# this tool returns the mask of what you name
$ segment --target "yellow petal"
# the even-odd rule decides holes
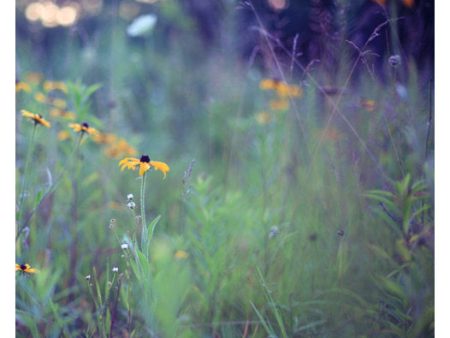
[[[166,163],[157,161],[150,161],[150,165],[156,169],[154,170],[159,170],[163,172],[164,176],[164,178],[166,177],[166,173],[170,171],[170,168]]]
[[[142,162],[138,163],[140,164],[139,171],[139,175],[141,176],[145,175],[143,174],[150,169],[150,164],[148,163]]]
[[[23,109],[21,110],[22,116],[29,118],[33,118],[35,114],[32,113],[26,110]]]
[[[274,80],[270,79],[262,79],[260,83],[260,89],[264,90],[268,90],[275,89],[275,87],[276,85]]]

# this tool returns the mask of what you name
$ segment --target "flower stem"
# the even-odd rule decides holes
[[[143,173],[141,184],[140,199],[141,221],[142,226],[141,239],[141,249],[144,250],[144,246],[147,254],[148,244],[147,246],[148,236],[147,225],[146,221],[145,212],[145,190],[146,172]]]
[[[20,227],[16,236],[16,240],[18,239],[24,227],[19,225],[20,221],[23,211],[24,196],[26,192],[26,187],[28,175],[28,170],[29,162],[30,162],[34,147],[34,141],[36,133],[37,128],[37,124],[35,122],[32,132],[25,160],[23,172],[22,174],[23,176],[21,187],[21,191],[19,195],[19,201],[18,206],[19,212],[17,218],[17,223]]]

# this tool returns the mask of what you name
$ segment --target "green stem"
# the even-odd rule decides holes
[[[141,221],[142,228],[141,237],[141,248],[144,252],[145,249],[146,255],[148,252],[148,232],[145,214],[145,188],[146,172],[144,172],[141,183],[140,198]]]
[[[37,124],[35,123],[33,127],[32,133],[30,139],[29,145],[25,160],[23,172],[22,174],[23,176],[21,187],[21,191],[19,197],[19,201],[18,205],[19,211],[17,218],[17,223],[19,226],[23,211],[24,195],[26,190],[26,186],[28,175],[28,168],[29,164],[34,148],[34,141],[36,133],[37,128]],[[21,226],[18,231],[17,235],[16,236],[16,241],[25,227]]]

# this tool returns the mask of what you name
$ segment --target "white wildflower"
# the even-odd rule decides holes
[[[127,30],[127,34],[132,37],[144,36],[147,35],[152,32],[153,29],[157,21],[157,19],[156,15],[152,14],[148,14],[146,15],[142,15],[133,20],[133,22],[128,26]]]

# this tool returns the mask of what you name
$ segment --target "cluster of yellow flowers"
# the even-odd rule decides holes
[[[76,120],[76,114],[66,109],[68,105],[65,96],[68,91],[67,85],[61,81],[52,81],[44,80],[43,75],[39,73],[30,73],[25,76],[25,80],[16,83],[16,92],[24,92],[30,94],[38,102],[42,104],[49,105],[49,114],[52,118],[67,120]],[[104,152],[106,156],[113,158],[117,158],[125,156],[134,156],[137,152],[126,140],[110,133],[103,133],[89,126],[87,122],[76,123],[74,122],[67,125],[77,133],[82,133],[87,135],[91,135],[94,141],[105,146]],[[32,121],[37,125],[41,125],[48,128],[51,128],[51,123],[45,119],[42,115],[33,113],[27,110],[21,110],[22,116]],[[70,133],[66,130],[62,130],[58,132],[58,138],[61,142],[70,138]]]
[[[155,161],[151,160],[148,155],[143,155],[139,158],[129,157],[137,154],[137,152],[125,139],[117,137],[115,134],[100,132],[85,122],[74,123],[67,124],[73,131],[80,134],[80,139],[85,135],[90,135],[95,142],[105,146],[105,154],[112,158],[126,157],[121,160],[119,164],[121,170],[127,169],[134,170],[139,168],[139,175],[144,176],[146,172],[152,168],[162,172],[165,177],[170,168],[165,162]],[[34,94],[34,99],[41,103],[51,105],[50,115],[54,117],[61,117],[65,119],[75,119],[76,115],[65,110],[67,106],[66,101],[61,98],[51,98],[39,91]],[[35,73],[27,75],[27,81],[16,83],[16,92],[33,93],[42,80],[42,75]],[[40,126],[51,128],[51,123],[40,114],[33,113],[22,108],[21,113],[24,118],[33,122],[35,127]],[[62,82],[45,81],[42,86],[45,92],[60,91],[67,94],[67,86]],[[39,271],[28,264],[16,264],[16,271],[26,274],[33,274]],[[65,130],[58,132],[58,139],[63,140],[69,138],[70,134]],[[187,253],[181,251],[176,254],[176,259],[183,259],[187,258]]]
[[[25,80],[16,83],[16,93],[23,92],[30,94],[36,102],[49,106],[50,114],[53,117],[60,117],[69,120],[74,120],[76,116],[74,113],[67,110],[67,106],[66,95],[68,91],[67,85],[61,81],[56,81],[44,80],[43,75],[39,73],[30,73],[25,76]]]
[[[288,110],[290,106],[289,100],[290,98],[301,97],[303,94],[303,90],[299,86],[295,85],[291,85],[285,82],[274,79],[262,79],[259,85],[260,89],[266,91],[273,91],[277,97],[269,101],[269,107],[272,112],[280,112]],[[272,121],[273,115],[268,112],[264,111],[257,114],[255,118],[259,124],[267,124]]]
[[[129,144],[124,138],[118,138],[115,134],[111,133],[107,133],[97,132],[93,137],[94,142],[105,146],[104,152],[107,157],[114,158],[116,159],[125,156],[133,156],[137,154],[136,149]]]

